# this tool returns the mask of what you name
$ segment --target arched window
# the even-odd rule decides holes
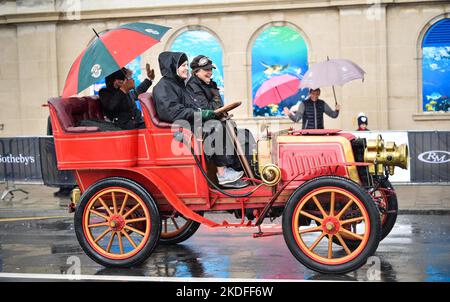
[[[422,43],[422,90],[423,112],[450,112],[450,18],[446,18],[433,25],[427,32]]]
[[[223,99],[224,83],[222,57],[223,57],[221,44],[219,42],[212,34],[204,30],[187,30],[177,37],[172,44],[170,50],[173,51],[186,53],[190,62],[198,55],[204,55],[210,58],[216,67],[213,71],[213,79],[217,84]]]
[[[305,98],[306,94],[305,90],[301,91],[298,90],[298,82],[308,69],[308,52],[306,43],[304,39],[297,31],[290,27],[286,26],[272,26],[261,33],[256,39],[252,47],[252,89],[253,111],[253,116],[279,116],[283,115],[283,108],[288,107],[294,110],[298,103]],[[286,87],[281,87],[278,92],[277,90],[267,92],[268,89],[278,89],[271,86],[282,85],[278,79],[289,82]]]

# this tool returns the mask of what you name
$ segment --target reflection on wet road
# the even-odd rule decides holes
[[[107,269],[95,263],[83,253],[76,240],[71,219],[8,222],[0,223],[0,271],[4,273],[32,273],[63,274],[69,269],[68,258],[75,255],[81,260],[81,275],[111,275],[134,276],[170,277],[250,278],[269,279],[348,280],[411,281],[450,281],[450,216],[420,215],[400,215],[394,230],[380,245],[371,262],[357,271],[341,276],[321,275],[307,269],[294,259],[287,247],[282,236],[274,236],[256,239],[252,238],[253,229],[212,229],[202,226],[194,236],[182,244],[171,246],[159,246],[148,260],[140,267],[129,269]],[[278,226],[270,224],[266,226],[266,231],[279,231]]]

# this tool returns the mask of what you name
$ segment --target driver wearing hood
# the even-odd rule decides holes
[[[209,120],[218,118],[212,109],[201,108],[202,102],[197,101],[187,90],[185,83],[188,77],[188,72],[189,68],[187,54],[179,52],[164,52],[159,55],[159,63],[162,76],[161,80],[155,86],[153,90],[153,96],[157,113],[160,120],[171,123],[173,123],[178,120],[185,120],[189,122],[191,126],[194,124],[195,112],[200,113],[203,122]],[[224,150],[215,149],[212,159],[215,163],[218,171],[217,176],[219,184],[225,187],[236,188],[241,188],[247,186],[248,182],[241,180],[244,172],[234,170],[231,166],[234,161],[227,158],[235,156],[227,156]]]
[[[171,123],[177,120],[186,120],[193,125],[195,112],[201,112],[202,120],[208,120],[216,117],[212,110],[202,110],[195,101],[187,92],[185,82],[188,76],[188,59],[186,53],[176,52],[167,52],[159,54],[159,62],[161,73],[163,77],[153,89],[153,96],[157,113],[160,120]]]

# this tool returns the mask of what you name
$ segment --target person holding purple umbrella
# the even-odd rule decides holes
[[[324,101],[319,98],[321,91],[318,87],[318,89],[310,89],[310,95],[305,101],[301,102],[296,113],[294,114],[286,107],[283,108],[283,112],[293,121],[297,123],[302,119],[302,129],[324,129],[324,121],[323,114],[325,114],[332,118],[337,118],[339,115],[340,105],[336,103],[335,111]]]

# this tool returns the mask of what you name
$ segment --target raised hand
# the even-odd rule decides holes
[[[152,70],[149,63],[146,63],[146,67],[147,77],[152,81],[153,81],[155,77],[155,73],[153,68]]]

